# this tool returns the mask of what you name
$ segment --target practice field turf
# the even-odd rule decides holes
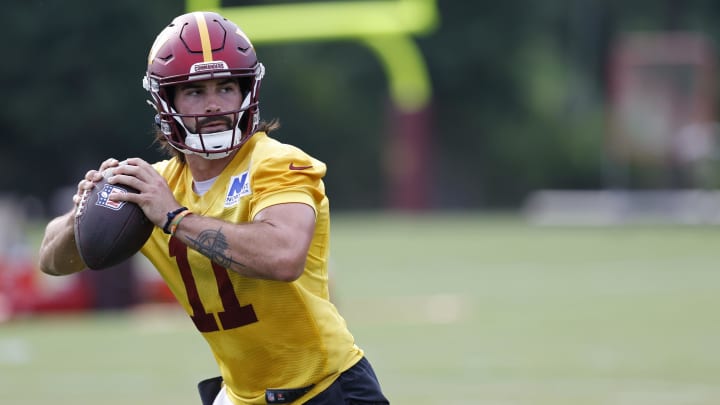
[[[720,229],[713,227],[632,226],[599,228],[533,227],[517,219],[470,215],[425,216],[419,217],[336,215],[333,225],[331,267],[334,299],[370,359],[394,405],[484,404],[489,405],[720,405]],[[147,308],[126,313],[34,318],[0,324],[0,405],[97,405],[199,405],[195,382],[217,373],[209,352],[184,315],[171,308]]]

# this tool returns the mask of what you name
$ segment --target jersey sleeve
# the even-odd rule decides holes
[[[325,191],[322,179],[326,172],[326,165],[322,162],[291,146],[285,145],[285,150],[281,153],[271,155],[252,163],[251,176],[251,184],[253,195],[250,204],[250,218],[254,218],[257,213],[269,206],[286,203],[301,203],[311,206],[317,214],[318,207],[325,197]]]

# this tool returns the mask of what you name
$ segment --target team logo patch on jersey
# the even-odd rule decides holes
[[[126,193],[126,190],[119,187],[114,186],[110,184],[105,184],[102,190],[98,191],[98,198],[96,201],[96,205],[111,209],[116,211],[121,209],[125,205],[126,201],[115,201],[109,200],[109,195],[113,192]]]
[[[247,171],[235,176],[230,179],[230,183],[227,195],[225,201],[225,207],[228,208],[233,206],[237,204],[242,197],[250,194],[251,192],[249,182],[249,176]]]

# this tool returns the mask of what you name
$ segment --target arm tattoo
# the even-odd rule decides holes
[[[234,260],[232,256],[228,256],[229,252],[229,247],[225,235],[221,232],[222,227],[217,230],[206,230],[201,232],[196,239],[188,237],[189,246],[209,258],[214,262],[228,269],[235,265],[236,267],[247,268],[244,264]]]

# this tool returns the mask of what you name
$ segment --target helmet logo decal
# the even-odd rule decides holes
[[[196,12],[194,13],[198,28],[200,37],[203,54],[203,58],[205,62],[211,62],[213,59],[212,54],[212,50],[209,31],[206,23],[204,13],[200,12]]]
[[[227,65],[224,61],[213,61],[209,62],[202,62],[193,64],[190,69],[190,74],[195,73],[207,71],[220,70],[227,70],[229,69]]]

